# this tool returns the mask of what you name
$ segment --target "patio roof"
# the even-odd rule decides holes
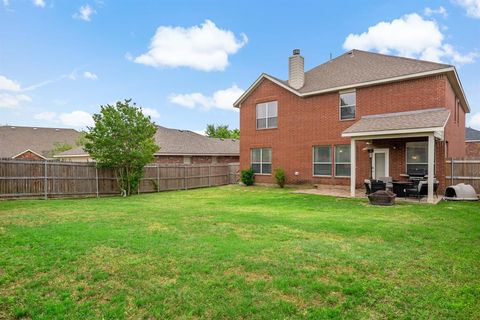
[[[434,133],[439,138],[443,138],[443,134],[444,128],[448,120],[450,113],[449,109],[441,108],[429,109],[413,111],[392,113],[364,116],[358,121],[348,128],[342,133],[342,137],[370,137],[402,135],[404,136],[420,134]]]

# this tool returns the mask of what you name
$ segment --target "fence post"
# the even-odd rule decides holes
[[[208,168],[209,169],[208,172],[208,185],[210,188],[211,184],[211,165],[209,165]]]
[[[96,181],[96,196],[98,199],[99,195],[99,186],[98,173],[98,169],[96,165],[95,165]]]
[[[184,189],[186,190],[188,189],[187,184],[187,177],[186,179],[187,175],[187,168],[184,164]]]
[[[451,158],[451,185],[455,184],[454,183],[454,160],[452,156]]]
[[[157,171],[157,192],[160,192],[160,170],[158,162],[156,165]]]
[[[44,198],[47,199],[48,199],[48,195],[47,174],[47,162],[45,159],[44,164]]]

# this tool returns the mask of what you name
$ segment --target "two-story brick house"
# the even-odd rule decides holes
[[[429,201],[433,201],[433,181],[438,178],[441,188],[445,187],[445,158],[465,156],[465,113],[469,112],[469,106],[454,66],[443,64],[353,50],[304,73],[304,60],[299,51],[295,50],[289,61],[289,79],[284,81],[263,73],[234,104],[240,111],[240,163],[242,169],[253,168],[256,173],[256,181],[262,183],[274,183],[273,170],[280,167],[286,171],[287,183],[305,183],[350,185],[352,196],[365,178],[385,176],[401,179],[411,172],[425,172],[429,183]],[[427,174],[434,171],[435,175]]]

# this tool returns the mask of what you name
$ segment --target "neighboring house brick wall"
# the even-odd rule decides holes
[[[24,152],[15,157],[14,159],[18,159],[35,160],[43,160],[45,159],[41,157],[34,153],[30,151],[25,151],[27,152]]]
[[[312,146],[320,145],[350,144],[350,138],[341,138],[341,133],[362,116],[367,115],[444,107],[449,107],[446,101],[446,93],[448,80],[446,76],[440,75],[411,80],[379,85],[357,89],[356,102],[356,119],[352,121],[339,121],[339,96],[337,92],[301,98],[268,80],[264,79],[257,87],[241,104],[240,121],[240,169],[250,168],[251,148],[272,147],[272,168],[282,167],[286,171],[287,183],[322,183],[346,185],[350,183],[350,178],[321,178],[313,177],[312,170]],[[278,129],[256,130],[255,112],[257,103],[265,102],[274,100],[278,101]],[[360,150],[365,146],[365,142],[357,142],[357,181],[359,185],[363,183],[363,179],[369,176],[369,164],[368,153]],[[391,149],[390,169],[405,172],[405,166],[399,166],[394,162],[394,157],[398,157],[399,161],[405,162],[403,155],[396,155]],[[262,183],[274,183],[273,175],[256,175],[256,181]],[[444,148],[437,142],[437,165],[444,162]],[[449,138],[456,141],[463,136],[450,129]],[[442,165],[438,165],[437,173],[442,176]],[[296,177],[295,172],[300,173]]]
[[[183,156],[162,156],[156,155],[155,158],[154,162],[156,163],[163,164],[183,164]]]
[[[225,163],[239,163],[239,156],[191,156],[191,164],[204,164]],[[165,156],[157,155],[154,162],[161,164],[184,164],[184,155],[176,156]]]
[[[472,142],[467,141],[466,144],[466,156],[470,158],[480,158],[480,141],[470,141]]]
[[[239,161],[239,156],[218,156],[216,160],[218,164],[219,163],[238,163]]]

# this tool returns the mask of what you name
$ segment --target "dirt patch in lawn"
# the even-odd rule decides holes
[[[225,271],[225,275],[234,275],[239,276],[243,278],[248,282],[263,281],[270,281],[272,280],[272,276],[265,272],[257,270],[255,271],[248,271],[246,270],[242,267],[232,267],[234,268],[230,268]]]

